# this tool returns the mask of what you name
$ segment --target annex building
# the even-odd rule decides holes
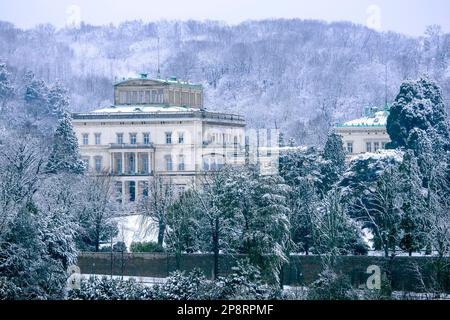
[[[375,107],[366,107],[364,111],[364,116],[358,119],[356,119],[337,125],[335,129],[337,133],[341,135],[343,139],[345,149],[349,156],[365,153],[376,152],[381,149],[385,149],[386,144],[390,142],[390,138],[386,130],[386,124],[389,113],[389,106],[387,106],[381,110]]]

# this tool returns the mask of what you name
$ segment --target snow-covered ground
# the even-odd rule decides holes
[[[143,219],[143,215],[131,215],[129,216],[125,216],[118,218],[118,224],[119,232],[118,236],[114,240],[114,242],[120,241],[125,242],[128,249],[129,249],[132,242],[155,241],[157,240],[157,229],[155,224],[147,220],[149,219]]]
[[[81,279],[88,279],[92,277],[95,278],[101,278],[105,277],[109,278],[118,279],[126,281],[133,279],[133,280],[146,286],[152,286],[156,284],[160,284],[166,282],[167,278],[144,277],[125,276],[109,275],[103,275],[85,274],[81,274]]]

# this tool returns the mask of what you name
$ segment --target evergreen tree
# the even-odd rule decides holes
[[[258,181],[254,195],[254,211],[249,222],[249,228],[243,234],[243,242],[249,244],[248,249],[245,253],[249,255],[250,260],[254,265],[258,266],[269,281],[280,286],[280,275],[283,265],[288,262],[288,252],[290,248],[290,221],[289,223],[290,210],[288,206],[288,200],[289,188],[280,176],[256,176]]]
[[[43,118],[49,114],[48,101],[48,95],[49,89],[43,80],[36,79],[33,73],[29,71],[25,75],[23,80],[24,84],[23,92],[24,96],[24,100],[26,104],[26,110],[35,120]]]
[[[45,170],[49,173],[66,172],[76,174],[83,174],[85,170],[85,165],[80,156],[79,152],[78,141],[74,132],[71,121],[71,116],[66,112],[60,121],[54,135],[53,145],[48,162]]]
[[[69,99],[67,94],[67,90],[63,87],[61,83],[58,82],[49,89],[48,94],[48,103],[49,113],[55,116],[60,119],[68,109],[69,103]]]
[[[424,217],[425,203],[424,189],[422,187],[422,181],[417,160],[412,151],[407,151],[404,156],[403,162],[399,168],[400,173],[401,189],[403,194],[402,199],[402,217],[400,227],[402,232],[400,242],[400,247],[411,255],[413,252],[421,250],[425,245],[425,227],[426,225]]]
[[[345,160],[346,154],[343,145],[343,141],[341,136],[335,133],[331,133],[328,137],[327,141],[324,148],[323,155],[323,159],[325,160],[321,165],[322,180],[321,187],[321,192],[325,194],[330,190],[335,183],[339,180],[345,169]]]
[[[7,279],[7,283],[14,290],[4,293],[0,292],[0,300],[6,297],[2,294],[6,294],[8,299],[63,299],[67,277],[66,269],[75,262],[77,254],[74,239],[74,234],[76,227],[74,220],[74,211],[77,207],[74,202],[76,191],[73,181],[61,176],[55,176],[49,177],[42,174],[42,166],[45,155],[38,142],[32,135],[17,139],[16,135],[13,139],[4,139],[0,152],[0,217],[0,278]]]
[[[406,81],[401,86],[400,91],[391,107],[387,122],[387,131],[391,139],[390,147],[393,148],[403,147],[407,148],[414,144],[413,140],[410,135],[415,128],[420,129],[426,132],[435,131],[436,142],[442,143],[448,150],[450,143],[450,132],[441,90],[438,85],[426,77],[423,77],[416,81]]]
[[[314,186],[314,182],[307,178],[302,178],[295,187],[292,187],[289,197],[289,204],[291,212],[290,214],[291,234],[292,240],[296,245],[300,251],[308,255],[314,247],[313,239],[313,223],[314,217],[317,213],[317,209],[320,204],[320,199],[316,187]]]
[[[11,76],[7,69],[5,64],[1,63],[0,64],[0,114],[3,114],[8,99],[12,97],[14,93],[14,87],[11,82],[10,80],[10,76]]]
[[[344,145],[343,140],[341,135],[335,133],[331,133],[328,137],[327,141],[324,148],[324,154],[323,156],[326,161],[331,161],[334,166],[338,171],[340,173],[344,172],[345,166],[346,153],[343,146]]]

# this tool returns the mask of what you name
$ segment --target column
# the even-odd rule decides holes
[[[121,172],[122,170],[121,174],[123,175],[125,173],[124,169],[125,171],[125,159],[124,152],[121,153],[122,159],[122,163]]]
[[[147,170],[149,174],[151,174],[153,170],[152,169],[153,165],[151,164],[153,163],[152,158],[152,153],[150,152],[148,152],[148,157]]]
[[[134,173],[137,174],[138,172],[138,152],[135,152],[135,156],[134,167]]]
[[[125,198],[126,189],[125,191],[126,183],[123,181],[121,181],[122,185],[122,204],[126,203],[125,202],[126,196]],[[122,167],[123,169],[123,166]]]
[[[109,170],[111,174],[114,174],[114,153],[111,153],[110,170]]]

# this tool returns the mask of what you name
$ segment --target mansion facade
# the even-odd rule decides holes
[[[176,78],[167,79],[149,79],[145,73],[139,77],[125,80],[114,84],[114,105],[109,107],[91,112],[73,114],[73,126],[80,145],[80,152],[90,171],[99,174],[109,174],[113,176],[119,200],[123,202],[135,202],[142,196],[148,194],[149,182],[157,175],[170,180],[175,187],[183,189],[207,172],[217,170],[226,164],[242,164],[245,160],[245,119],[238,115],[206,111],[203,106],[203,89],[201,85],[178,81]]]

